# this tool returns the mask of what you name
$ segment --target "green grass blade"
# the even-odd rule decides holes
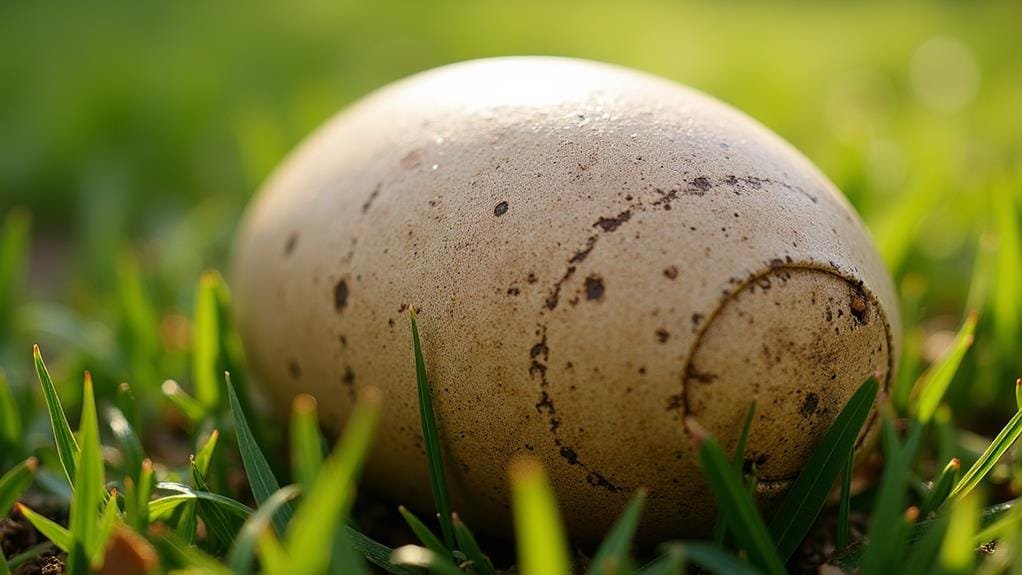
[[[937,361],[932,365],[920,376],[916,389],[918,395],[915,405],[916,418],[923,423],[928,423],[940,404],[966,353],[973,343],[975,330],[978,319],[978,315],[974,311],[967,318],[959,330],[953,342]]]
[[[722,575],[760,575],[761,571],[752,566],[733,555],[721,549],[705,543],[696,542],[684,543],[683,549],[685,559],[694,564],[708,571]]]
[[[70,552],[74,544],[71,532],[66,528],[38,513],[19,503],[15,506],[21,514],[44,536],[64,552]]]
[[[114,489],[107,501],[99,520],[99,531],[98,542],[96,546],[92,551],[90,562],[90,567],[93,571],[97,571],[102,565],[107,544],[116,526],[117,522],[120,518],[120,511],[117,502],[117,493]]]
[[[407,545],[394,550],[391,559],[394,564],[413,566],[425,568],[433,575],[465,575],[452,561],[446,554],[437,553],[429,549],[412,545]],[[523,574],[530,573],[523,570]]]
[[[116,406],[127,420],[132,429],[136,431],[136,435],[140,434],[142,430],[139,419],[137,402],[131,386],[127,382],[123,382],[118,385],[114,402]]]
[[[742,474],[744,463],[744,454],[752,423],[755,411],[755,401],[752,401],[743,424],[742,431],[734,452],[733,461],[737,471]],[[714,528],[713,540],[716,545],[720,546],[724,546],[727,530],[727,526],[726,521],[723,515],[718,515]]]
[[[417,569],[395,564],[390,561],[393,551],[392,549],[368,537],[350,526],[345,525],[343,532],[354,549],[372,563],[384,571],[393,575],[421,575],[421,572]]]
[[[293,475],[296,482],[304,486],[312,486],[323,465],[323,456],[322,441],[319,429],[316,400],[311,396],[306,394],[301,394],[294,398],[290,428],[290,437]]]
[[[518,550],[518,565],[523,575],[568,575],[572,572],[568,549],[554,494],[541,463],[533,458],[520,458],[512,461],[509,471],[511,484],[512,506]]]
[[[194,544],[196,540],[198,525],[198,505],[197,500],[191,499],[180,506],[180,511],[175,528],[175,533],[183,541],[189,544]]]
[[[884,417],[882,424],[883,428],[886,463],[885,468],[873,507],[874,512],[868,533],[869,544],[862,556],[861,562],[863,575],[884,574],[891,561],[899,557],[897,543],[899,541],[898,532],[901,528],[905,505],[909,469],[920,443],[924,426],[917,421],[913,422],[903,445],[899,440],[892,421],[889,417]]]
[[[409,527],[422,544],[435,553],[451,557],[451,552],[428,527],[404,506],[399,506],[399,512]]]
[[[6,557],[3,552],[2,548],[0,548],[0,575],[10,575],[11,571]]]
[[[736,542],[747,551],[751,562],[768,573],[780,575],[785,572],[783,563],[748,491],[744,488],[740,477],[713,438],[706,434],[691,416],[686,419],[686,426],[698,444],[699,458],[706,478],[714,494],[720,513],[725,514],[729,529],[735,536]]]
[[[16,401],[7,380],[4,370],[0,368],[0,447],[9,453],[16,446],[21,443],[22,427],[21,415]]]
[[[196,502],[196,512],[206,525],[212,538],[222,549],[226,549],[236,537],[242,525],[236,515],[229,515],[218,505],[198,498]],[[191,467],[193,480],[198,491],[210,492],[202,473],[195,463],[194,459]]]
[[[929,527],[923,536],[910,547],[910,551],[903,565],[901,575],[925,575],[935,572],[933,568],[940,551],[949,523],[950,515],[944,514],[936,519],[934,524]]]
[[[613,575],[631,572],[630,548],[639,523],[642,508],[646,498],[646,493],[644,489],[640,489],[633,497],[622,514],[612,527],[597,550],[590,565],[589,572],[595,575]]]
[[[345,429],[341,439],[331,455],[324,463],[322,471],[308,489],[287,536],[286,547],[296,573],[321,573],[327,570],[330,556],[322,552],[330,547],[334,531],[346,522],[355,494],[356,483],[374,434],[380,408],[380,396],[377,390],[371,388],[366,390],[359,399]]]
[[[205,418],[206,414],[204,406],[194,398],[189,395],[176,381],[167,379],[161,386],[161,391],[166,398],[178,409],[185,415],[187,419],[194,423],[200,422]]]
[[[836,547],[839,551],[844,549],[849,545],[850,533],[851,495],[851,481],[853,473],[855,454],[854,449],[849,449],[843,470],[839,504],[839,509],[836,539]]]
[[[205,441],[202,443],[194,457],[194,465],[203,480],[204,483],[209,474],[209,469],[218,443],[219,435],[219,430],[213,429],[209,434]],[[208,490],[204,488],[200,487],[201,489]]]
[[[31,484],[38,466],[38,461],[35,457],[31,457],[6,472],[0,479],[0,517],[6,516],[12,507]]]
[[[197,490],[183,484],[171,482],[161,482],[156,484],[156,490],[172,491],[178,494],[153,500],[150,504],[150,511],[154,517],[164,512],[168,506],[172,507],[183,500],[202,500],[211,502],[220,506],[224,509],[241,518],[246,518],[254,513],[253,509],[242,503],[223,495],[207,491]]]
[[[104,411],[106,421],[121,448],[121,453],[124,460],[124,467],[127,475],[135,480],[140,476],[142,462],[146,457],[141,440],[126,416],[116,407],[108,406]]]
[[[259,509],[246,520],[233,543],[225,561],[234,573],[244,575],[252,574],[252,567],[260,537],[269,528],[272,517],[281,506],[295,498],[301,491],[300,486],[291,485],[282,488],[269,497]]]
[[[464,552],[466,556],[472,563],[472,569],[479,575],[496,575],[494,568],[490,560],[482,551],[474,535],[468,527],[459,517],[455,512],[452,516],[452,523],[459,548]]]
[[[996,226],[997,240],[996,280],[992,299],[997,346],[1011,353],[1017,352],[1020,318],[1020,294],[1022,294],[1022,272],[1018,263],[1022,261],[1022,234],[1019,223],[1018,210],[1013,192],[1006,184],[1002,183],[991,189],[990,193]]]
[[[953,501],[950,514],[950,523],[939,554],[939,561],[942,573],[951,574],[963,574],[972,573],[975,556],[975,550],[974,537],[979,530],[980,518],[980,506],[978,494],[972,494]]]
[[[807,534],[821,511],[828,495],[842,469],[847,463],[848,453],[852,451],[861,429],[872,408],[879,386],[875,379],[868,379],[856,392],[841,411],[818,445],[814,449],[799,475],[776,511],[770,524],[770,531],[776,544],[777,552],[783,562],[790,558]]]
[[[439,518],[444,543],[450,550],[455,547],[453,528],[451,524],[451,508],[448,496],[445,472],[434,410],[433,411],[431,390],[427,377],[414,307],[410,307],[409,311],[412,333],[420,417],[431,483],[431,487]]]
[[[922,517],[927,518],[941,506],[950,494],[953,487],[958,481],[958,477],[960,469],[960,462],[957,458],[953,458],[945,467],[931,488],[923,503],[921,510]]]
[[[220,391],[219,380],[221,371],[219,362],[220,344],[217,304],[217,276],[212,272],[206,272],[201,276],[195,297],[192,340],[193,344],[192,357],[193,370],[192,375],[194,388],[197,400],[209,412],[215,411],[220,404]]]
[[[74,496],[71,503],[69,526],[73,539],[73,545],[68,558],[68,571],[70,575],[89,573],[91,558],[101,543],[100,539],[99,508],[106,494],[104,489],[105,475],[99,436],[98,422],[91,376],[86,371],[83,389],[82,408],[79,436],[80,440],[80,453],[77,465],[74,483]]]
[[[55,387],[49,374],[37,344],[33,349],[33,354],[36,373],[41,386],[51,425],[59,458],[69,484],[74,485],[79,447],[72,432]]]
[[[226,381],[231,410],[234,420],[241,457],[255,500],[260,504],[269,498],[272,494],[280,489],[279,485],[264,454],[260,449],[248,424],[237,395],[232,384],[230,374],[226,374]],[[290,504],[285,503],[274,515],[273,524],[277,533],[281,534],[285,533],[293,515],[293,511]]]
[[[1013,445],[1022,433],[1022,411],[1018,411],[995,438],[981,456],[963,476],[955,486],[948,498],[949,501],[963,497],[971,491],[987,476],[1007,450]]]

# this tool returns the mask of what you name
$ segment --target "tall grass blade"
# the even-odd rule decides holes
[[[904,445],[898,438],[891,418],[885,416],[882,423],[886,462],[885,468],[873,507],[874,512],[868,533],[869,544],[862,556],[861,562],[863,575],[883,574],[899,551],[897,547],[898,535],[902,525],[906,499],[906,489],[910,465],[914,458],[920,443],[924,426],[917,421],[910,426]]]
[[[995,438],[980,457],[963,476],[955,486],[948,498],[949,501],[963,497],[971,491],[987,476],[1007,450],[1013,445],[1022,433],[1022,411],[1018,411]]]
[[[164,491],[174,491],[176,495],[165,496],[151,501],[149,505],[151,517],[155,519],[174,509],[183,502],[199,500],[207,501],[216,504],[240,518],[245,519],[254,513],[253,509],[242,503],[220,494],[195,489],[183,484],[171,482],[161,482],[156,484],[156,489]]]
[[[756,406],[755,401],[752,401],[743,423],[742,431],[734,452],[733,461],[737,471],[742,474],[744,463],[744,454],[751,428]],[[726,520],[723,515],[718,515],[714,528],[713,542],[720,547],[724,545],[727,532],[727,527]]]
[[[813,452],[777,510],[770,524],[770,531],[776,544],[777,552],[783,561],[787,561],[801,543],[818,516],[832,487],[848,459],[848,453],[853,450],[860,431],[870,412],[879,388],[878,382],[869,378],[856,392],[844,407]]]
[[[938,517],[932,525],[926,530],[925,534],[910,547],[907,557],[902,567],[901,575],[925,575],[934,572],[934,565],[939,554],[949,523],[950,516],[946,514]]]
[[[68,558],[68,572],[72,575],[88,573],[91,558],[101,543],[100,539],[99,508],[106,494],[104,487],[105,480],[104,465],[100,444],[98,423],[91,377],[86,371],[83,389],[81,421],[79,435],[81,442],[74,483],[74,496],[71,503],[69,526],[73,539],[73,545]]]
[[[294,398],[290,428],[290,437],[293,475],[296,482],[304,486],[312,486],[321,469],[323,464],[323,455],[322,442],[319,427],[316,401],[311,395],[301,394]]]
[[[46,367],[38,345],[35,345],[33,349],[34,362],[37,376],[41,386],[51,425],[54,436],[57,453],[69,484],[73,487],[79,450],[78,444],[72,432],[54,385]]]
[[[6,472],[0,479],[0,517],[6,516],[12,507],[31,484],[38,466],[38,460],[34,457],[30,457]]]
[[[286,545],[294,570],[300,573],[323,573],[329,565],[329,555],[322,552],[330,547],[334,531],[345,522],[354,499],[356,483],[374,434],[380,407],[380,396],[377,390],[370,388],[361,395],[346,426],[342,437],[332,454],[324,463],[322,471],[308,489],[298,510],[287,536]]]
[[[991,196],[997,235],[997,270],[993,296],[993,305],[995,329],[997,336],[997,345],[1010,353],[1017,351],[1020,321],[1022,319],[1020,299],[1022,292],[1022,272],[1019,265],[1022,260],[1022,235],[1015,196],[1006,184],[1002,183],[991,190]]]
[[[617,575],[632,571],[630,556],[630,550],[634,536],[638,526],[642,508],[646,498],[646,490],[640,489],[633,497],[619,519],[615,523],[597,550],[592,560],[589,572],[595,575]]]
[[[260,504],[269,498],[272,494],[280,489],[279,485],[264,454],[260,449],[250,428],[231,380],[230,374],[225,374],[230,406],[234,421],[242,460],[255,500]],[[273,517],[273,525],[278,534],[284,534],[293,515],[292,507],[285,502]]]
[[[220,403],[220,392],[219,379],[221,371],[219,362],[220,344],[217,310],[217,276],[212,272],[206,272],[201,276],[195,297],[192,340],[193,349],[192,353],[193,385],[197,399],[207,411],[215,411]]]
[[[950,524],[939,553],[941,572],[949,574],[963,574],[972,573],[975,556],[975,549],[974,538],[979,529],[980,517],[980,506],[978,494],[972,494],[958,499],[952,504],[950,516]]]
[[[923,423],[928,423],[940,404],[966,353],[973,343],[975,329],[978,319],[978,313],[972,312],[968,316],[958,332],[953,342],[937,361],[926,370],[920,377],[916,385],[917,399],[915,405],[916,418]]]
[[[213,429],[202,443],[194,457],[194,465],[204,481],[209,475],[209,469],[212,462],[218,444],[219,434],[219,430]]]
[[[471,562],[473,571],[479,575],[496,575],[494,568],[490,560],[482,551],[474,535],[465,523],[461,521],[457,513],[452,514],[452,522],[457,542],[459,547]]]
[[[714,494],[720,513],[725,515],[729,529],[734,535],[737,543],[748,552],[751,562],[768,573],[776,575],[785,573],[782,557],[778,554],[768,531],[761,518],[749,492],[744,488],[740,477],[713,438],[706,433],[693,418],[686,418],[686,426],[698,445],[699,459],[705,476]]]
[[[509,471],[510,475],[513,513],[518,551],[518,564],[522,575],[568,575],[572,573],[567,545],[554,494],[540,462],[532,458],[520,458],[512,461]]]
[[[409,307],[409,314],[412,332],[420,417],[431,483],[431,487],[439,518],[444,544],[450,549],[456,547],[451,523],[451,508],[448,496],[445,472],[434,410],[433,411],[431,390],[427,377],[414,307]]]
[[[269,528],[272,517],[281,506],[297,497],[301,490],[298,486],[291,485],[282,488],[276,492],[261,505],[259,509],[246,520],[233,543],[225,560],[235,574],[246,575],[251,573],[259,538]]]
[[[99,531],[98,542],[95,548],[91,551],[90,568],[94,571],[98,571],[102,564],[104,557],[104,552],[108,542],[121,516],[117,501],[118,501],[116,489],[111,491],[99,520]]]

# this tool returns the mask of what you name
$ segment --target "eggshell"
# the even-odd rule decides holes
[[[646,540],[706,534],[714,522],[714,504],[683,421],[689,415],[732,451],[751,401],[757,406],[745,460],[755,462],[761,480],[757,496],[767,506],[783,492],[844,404],[864,380],[875,373],[885,388],[890,383],[900,338],[897,303],[890,279],[861,222],[838,190],[799,153],[756,121],[708,96],[662,79],[610,65],[561,58],[525,57],[471,61],[422,73],[380,89],[335,117],[287,159],[250,207],[238,238],[233,274],[237,319],[250,359],[267,392],[283,413],[298,392],[316,396],[327,429],[339,431],[361,387],[380,387],[385,406],[364,486],[428,515],[432,506],[418,410],[407,306],[416,307],[454,506],[477,531],[510,533],[506,466],[514,455],[531,454],[546,464],[571,536],[583,541],[600,539],[637,487],[650,490],[641,532]],[[863,448],[877,427],[874,413],[859,441]]]

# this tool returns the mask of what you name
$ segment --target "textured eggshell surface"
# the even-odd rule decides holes
[[[569,531],[582,541],[600,538],[637,487],[650,490],[641,534],[648,539],[705,534],[714,522],[714,505],[684,423],[689,415],[732,450],[751,401],[757,405],[746,457],[761,473],[760,498],[766,506],[782,492],[857,386],[874,374],[887,386],[899,342],[897,305],[889,277],[858,217],[837,189],[794,149],[749,117],[701,93],[652,76],[604,64],[567,59],[527,57],[473,61],[428,71],[379,90],[340,114],[302,145],[274,174],[247,213],[238,241],[232,274],[238,324],[256,373],[282,414],[298,392],[316,396],[327,429],[339,432],[360,388],[373,385],[383,391],[384,411],[364,483],[370,490],[429,513],[430,489],[420,427],[407,308],[416,307],[454,506],[478,530],[506,534],[510,519],[506,467],[514,456],[527,453],[542,460],[555,487]]]

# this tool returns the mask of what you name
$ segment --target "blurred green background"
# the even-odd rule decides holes
[[[0,267],[0,363],[17,391],[30,393],[30,343],[40,342],[64,375],[87,366],[108,386],[125,379],[140,389],[157,389],[163,378],[189,379],[190,318],[196,282],[204,268],[224,268],[234,227],[252,192],[290,149],[331,115],[373,89],[409,74],[453,61],[505,54],[556,54],[614,62],[663,75],[715,95],[757,118],[803,151],[848,195],[868,223],[899,284],[905,307],[907,357],[902,376],[910,381],[942,350],[969,307],[982,312],[976,344],[951,393],[957,418],[972,420],[1011,394],[1021,368],[1022,280],[1019,224],[1022,214],[1022,3],[912,2],[563,2],[28,2],[0,2],[0,217],[6,217]]]

